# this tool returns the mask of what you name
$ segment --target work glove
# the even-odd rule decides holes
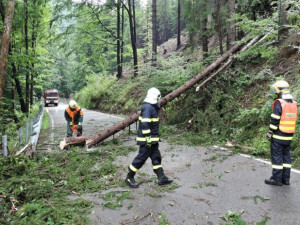
[[[269,132],[267,134],[267,138],[270,142],[272,139],[273,131],[269,130]]]
[[[82,124],[79,122],[77,126],[77,130],[81,132],[82,132]]]
[[[69,123],[69,126],[73,126],[73,122],[71,120]]]
[[[147,137],[146,138],[146,145],[149,149],[151,146],[151,137],[149,136]]]

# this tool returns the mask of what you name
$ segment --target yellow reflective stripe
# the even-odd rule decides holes
[[[295,130],[295,127],[291,127],[279,126],[280,130]]]
[[[296,121],[280,121],[280,124],[285,125],[295,125],[296,123]]]
[[[149,129],[147,130],[142,130],[143,135],[144,134],[147,134],[151,132],[151,130]]]
[[[275,169],[283,169],[283,166],[281,165],[272,165],[272,168]]]
[[[291,168],[293,166],[290,164],[283,164],[283,167],[286,168]]]
[[[140,115],[139,120],[142,122],[158,122],[159,121],[159,117],[157,118],[142,118]]]
[[[143,118],[139,121],[144,122],[151,122],[151,119],[149,118]]]
[[[153,170],[157,169],[162,168],[162,165],[155,165],[154,167],[153,165]]]
[[[280,120],[279,119],[282,117],[278,115],[272,113],[271,116],[272,118]]]
[[[138,141],[145,142],[146,140],[146,138],[144,137],[137,137],[136,140]],[[159,141],[159,137],[152,137],[150,138],[151,142],[154,141],[152,142]]]
[[[272,136],[272,137],[279,140],[291,140],[294,138],[292,137],[287,137],[275,135]]]
[[[151,141],[159,141],[159,137],[155,138],[152,138],[151,136]]]
[[[131,164],[130,164],[129,169],[130,167],[130,170],[134,171],[132,172],[137,172],[139,170],[137,169]]]
[[[279,128],[277,126],[270,124],[270,128],[274,130],[277,130]]]

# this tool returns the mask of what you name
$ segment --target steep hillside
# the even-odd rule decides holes
[[[198,93],[191,89],[168,104],[166,108],[162,110],[161,116],[164,120],[163,134],[173,142],[193,145],[214,144],[219,143],[224,144],[228,141],[234,141],[238,143],[254,147],[255,149],[251,154],[263,156],[269,156],[269,144],[265,137],[267,133],[272,101],[275,96],[270,87],[276,79],[285,79],[290,83],[292,91],[297,101],[300,96],[298,92],[298,82],[300,67],[299,63],[300,55],[298,50],[299,46],[299,35],[292,35],[279,43],[273,36],[268,39],[236,57],[231,66],[218,75],[203,87]],[[129,114],[139,109],[148,88],[155,86],[161,90],[163,96],[169,93],[183,84],[199,73],[219,56],[217,48],[218,44],[215,38],[210,38],[210,52],[209,59],[203,60],[201,56],[201,48],[197,46],[190,47],[186,38],[181,49],[176,50],[176,42],[172,39],[160,46],[157,70],[146,63],[141,65],[140,70],[141,75],[136,78],[127,78],[120,81],[107,77],[99,79],[92,79],[89,85],[80,92],[77,96],[83,106],[115,114]],[[300,150],[297,144],[299,140],[297,134],[292,148],[298,149],[293,153],[297,155]]]

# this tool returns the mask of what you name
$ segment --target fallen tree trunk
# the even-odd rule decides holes
[[[159,105],[162,107],[166,105],[170,101],[180,96],[184,92],[192,87],[204,77],[216,69],[226,60],[233,54],[237,52],[244,44],[245,40],[251,35],[247,35],[243,40],[234,46],[221,57],[192,79],[185,84],[180,87],[164,97],[159,101]],[[99,143],[114,134],[124,129],[132,124],[137,121],[140,114],[140,112],[133,113],[134,114],[106,130],[102,132],[95,136],[93,136],[87,139],[83,138],[77,142],[78,139],[74,139],[77,145],[78,143],[85,144],[85,148],[89,148]],[[62,143],[61,141],[60,148],[63,149],[71,145],[71,143]],[[250,42],[254,44],[259,38],[257,37]]]
[[[231,64],[233,62],[234,58],[233,56],[230,56],[226,63],[221,66],[215,73],[208,78],[198,86],[196,87],[196,91],[197,93],[200,89],[202,87],[209,81],[218,74]],[[261,39],[262,36],[256,36],[256,37],[252,39],[249,43],[240,50],[240,52],[243,52],[247,50]],[[264,36],[263,38],[265,38]]]

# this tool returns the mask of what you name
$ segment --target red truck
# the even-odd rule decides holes
[[[54,89],[52,90],[46,90],[44,94],[44,101],[45,107],[49,105],[50,104],[54,104],[54,106],[57,106],[59,102],[59,94],[58,90]]]

